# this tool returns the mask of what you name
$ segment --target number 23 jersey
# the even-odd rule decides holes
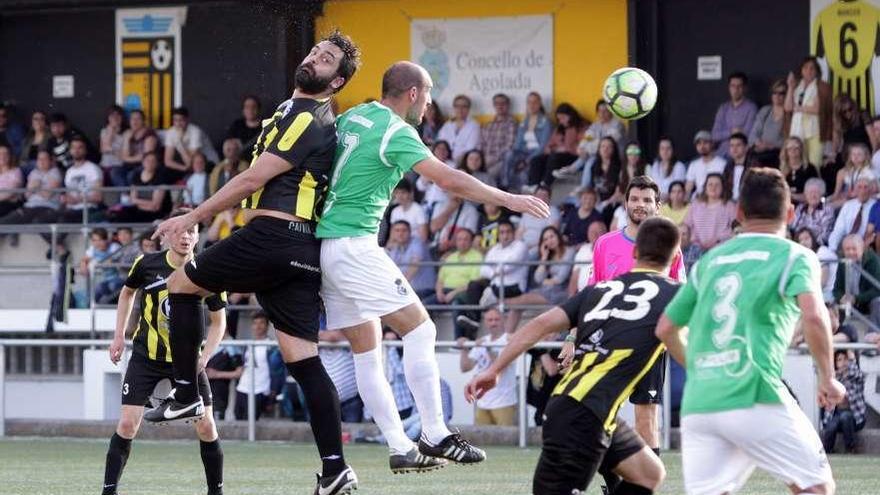
[[[657,321],[679,288],[678,283],[657,272],[635,270],[618,277],[586,288],[559,306],[567,315],[571,325],[577,327],[575,359],[570,369],[555,388],[552,395],[568,395],[591,410],[602,420],[605,430],[611,433],[616,426],[616,416],[621,405],[663,352],[665,348],[655,336]]]

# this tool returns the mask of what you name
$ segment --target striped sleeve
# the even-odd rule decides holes
[[[144,256],[142,253],[134,261],[129,271],[125,284],[127,287],[135,289],[140,288],[145,283],[144,275],[141,262]]]

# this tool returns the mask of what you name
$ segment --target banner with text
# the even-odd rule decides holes
[[[527,93],[537,91],[542,97],[547,109],[552,101],[553,81],[553,19],[551,15],[532,16],[441,19],[412,19],[411,24],[411,60],[425,67],[432,76],[434,83],[433,98],[447,115],[451,112],[453,97],[463,93],[472,99],[471,115],[492,114],[492,95],[505,92],[511,99],[513,113],[523,113]]]

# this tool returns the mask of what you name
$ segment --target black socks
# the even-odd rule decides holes
[[[316,356],[292,363],[285,363],[290,374],[297,382],[302,390],[309,413],[311,427],[323,463],[322,476],[330,476],[338,474],[345,469],[345,461],[343,455],[341,435],[341,410],[337,391],[325,369],[319,357]]]
[[[170,307],[169,336],[174,372],[175,399],[182,403],[191,403],[198,399],[197,382],[197,363],[203,333],[204,321],[200,309],[201,297],[197,295],[171,293],[168,298]]]
[[[128,458],[130,451],[132,440],[124,438],[115,433],[111,438],[106,458],[105,474],[102,495],[116,495],[118,483]]]
[[[651,489],[638,485],[633,484],[627,481],[622,481],[612,493],[615,495],[651,495],[654,493]]]
[[[204,467],[208,489],[208,495],[222,495],[223,477],[223,453],[219,438],[211,442],[200,441],[201,456]]]

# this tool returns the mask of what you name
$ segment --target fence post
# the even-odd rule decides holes
[[[97,269],[94,263],[90,262],[89,266],[88,275],[89,312],[90,320],[90,338],[94,340],[97,338],[96,325],[96,307],[95,293],[96,283],[95,276]],[[95,349],[93,345],[91,349]]]
[[[256,357],[254,353],[256,347],[252,344],[249,344],[249,351],[251,362],[249,374],[250,387],[248,395],[248,440],[251,442],[255,441],[255,421],[256,412],[255,389],[256,386],[255,379]]]
[[[5,437],[5,397],[6,375],[6,369],[5,357],[6,347],[0,344],[0,438]]]
[[[521,449],[527,446],[527,431],[528,427],[527,414],[528,409],[526,399],[526,394],[529,377],[529,373],[528,364],[526,358],[526,354],[523,354],[518,357],[518,364],[520,368],[520,380],[518,394],[518,444]]]
[[[499,293],[498,298],[499,302],[498,307],[500,314],[504,315],[506,310],[505,299],[505,289],[504,272],[506,264],[505,262],[501,262],[499,266],[500,267],[499,280]]]
[[[852,266],[852,261],[846,257],[841,260],[844,264],[844,288],[845,296],[850,296],[850,279]],[[848,320],[852,315],[852,304],[848,301],[847,297],[847,301],[844,305],[845,320]]]

